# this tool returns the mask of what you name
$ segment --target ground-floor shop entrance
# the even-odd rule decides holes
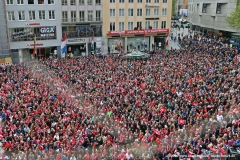
[[[154,42],[153,47],[152,45],[153,50],[165,49],[166,45],[165,47],[166,43],[165,44],[166,40],[166,34],[161,34],[163,35],[154,36]]]
[[[53,57],[55,56],[56,58],[57,46],[54,47],[49,47],[45,48],[47,47],[41,48],[37,48],[36,50],[36,54],[35,56],[34,54],[35,58],[41,59],[45,59],[48,58]],[[31,48],[32,49],[27,49],[28,51],[29,56],[32,56],[34,50]]]
[[[74,57],[82,56],[86,56],[87,55],[86,50],[87,52],[87,48],[86,43],[82,43],[84,44],[75,44],[67,45],[67,53],[69,54],[73,54]]]
[[[130,52],[134,50],[144,51],[145,50],[149,50],[150,48],[150,37],[121,37],[121,39],[119,38],[108,38],[108,52],[109,54],[113,54],[121,52]]]

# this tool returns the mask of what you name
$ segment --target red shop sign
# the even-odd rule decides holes
[[[27,47],[33,47],[35,45],[33,44],[26,44]],[[36,43],[36,46],[43,46],[43,43]]]
[[[169,29],[153,29],[149,30],[132,30],[118,31],[108,31],[108,35],[112,35],[127,34],[142,34],[146,33],[144,34],[159,33],[165,33],[169,32]]]
[[[34,23],[26,23],[27,26],[39,26],[41,24],[37,22],[32,22]]]

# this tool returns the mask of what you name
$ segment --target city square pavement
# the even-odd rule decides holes
[[[174,38],[175,36],[176,38],[179,36],[176,36],[180,33],[181,36],[182,34],[182,32],[184,36],[188,34],[188,28],[187,28],[182,29],[181,27],[180,31],[178,28],[171,28],[170,32],[170,36],[172,32]],[[174,49],[180,49],[180,46],[178,42],[176,41],[175,43],[172,39],[171,41],[171,35],[169,38],[169,49],[173,48]]]

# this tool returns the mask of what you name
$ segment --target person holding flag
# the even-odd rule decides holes
[[[66,52],[67,54],[66,43],[66,38],[67,40],[66,35],[65,33],[62,39],[62,42],[61,47],[62,57],[65,57]]]

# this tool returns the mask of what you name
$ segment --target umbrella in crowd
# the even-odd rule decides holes
[[[144,52],[138,51],[133,51],[133,52],[128,54],[122,57],[125,59],[136,59],[134,60],[139,59],[145,59],[150,57],[150,55]]]

